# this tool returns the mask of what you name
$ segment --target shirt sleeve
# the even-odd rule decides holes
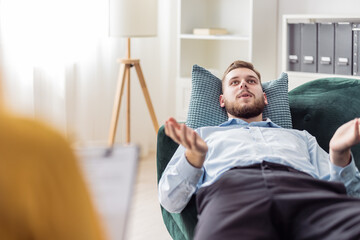
[[[204,170],[200,168],[193,167],[187,160],[185,156],[185,148],[180,145],[164,171],[162,176],[159,182],[158,189],[158,195],[160,203],[167,211],[174,213],[179,213],[185,208],[191,197],[197,190],[197,186],[202,177]]]
[[[358,168],[356,167],[353,155],[351,154],[351,163],[344,167],[340,167],[335,165],[330,161],[330,179],[334,181],[338,181],[343,183],[346,189],[349,196],[360,198],[360,174]]]

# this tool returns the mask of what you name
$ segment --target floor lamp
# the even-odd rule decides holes
[[[115,143],[116,131],[119,118],[120,107],[125,85],[127,85],[126,122],[126,143],[130,143],[130,88],[131,84],[130,77],[130,71],[133,66],[135,68],[137,75],[152,121],[155,131],[157,132],[159,128],[158,123],[150,97],[142,71],[140,64],[140,59],[131,59],[131,38],[138,37],[152,37],[157,35],[157,0],[110,0],[110,8],[109,35],[112,37],[127,37],[127,58],[118,60],[120,67],[118,78],[118,84],[115,97],[109,133],[109,138],[108,142],[111,147]]]

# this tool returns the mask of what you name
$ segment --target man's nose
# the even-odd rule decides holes
[[[241,84],[239,85],[241,89],[246,88],[244,89],[248,88],[247,83],[245,80],[243,80],[239,83]]]

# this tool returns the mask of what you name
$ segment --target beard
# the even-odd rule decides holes
[[[256,98],[253,104],[247,104],[244,106],[242,106],[236,102],[230,102],[225,99],[225,108],[227,112],[228,113],[238,118],[248,119],[251,118],[258,116],[263,112],[265,105],[264,96],[260,97],[262,98]]]

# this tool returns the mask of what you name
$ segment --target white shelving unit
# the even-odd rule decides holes
[[[336,77],[346,78],[359,79],[360,81],[360,76],[330,74],[316,73],[299,72],[291,71],[287,71],[288,56],[287,35],[287,29],[288,31],[287,24],[290,23],[318,23],[341,22],[349,22],[351,23],[356,22],[360,22],[360,16],[344,16],[340,15],[336,16],[332,15],[283,15],[282,30],[283,28],[282,35],[282,71],[288,73],[289,79],[289,91],[306,82],[321,78]]]
[[[220,78],[229,64],[235,60],[243,60],[252,62],[262,75],[263,81],[273,80],[276,76],[277,12],[278,0],[178,0],[178,30],[177,45],[178,49],[177,53],[178,57],[176,103],[177,120],[185,121],[187,116],[187,112],[191,91],[191,71],[194,64],[204,67]],[[228,35],[196,35],[192,34],[194,28],[224,28],[228,30]]]

